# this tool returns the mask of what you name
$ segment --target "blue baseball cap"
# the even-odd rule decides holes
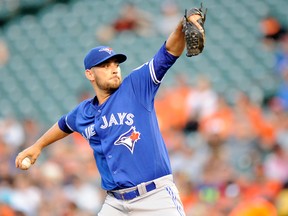
[[[84,61],[85,71],[86,69],[90,69],[95,66],[96,66],[113,57],[114,57],[120,62],[118,63],[123,63],[127,59],[126,55],[122,54],[116,54],[113,50],[113,49],[107,46],[99,46],[90,50],[86,56],[85,55]]]

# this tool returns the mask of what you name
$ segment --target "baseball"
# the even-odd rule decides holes
[[[26,169],[30,168],[31,164],[31,160],[27,157],[23,159],[22,163],[22,167]]]

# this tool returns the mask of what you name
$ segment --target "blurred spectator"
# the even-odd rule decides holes
[[[168,36],[172,31],[173,30],[173,26],[176,26],[180,19],[183,15],[180,11],[178,6],[177,3],[172,0],[165,0],[161,5],[161,14],[159,18],[157,20],[156,26],[159,33],[165,36]]]
[[[160,88],[155,101],[155,110],[158,116],[158,123],[162,133],[165,133],[163,134],[164,138],[168,131],[169,131],[171,118],[170,115],[169,109],[166,108],[170,105],[169,100],[169,95],[170,91],[174,91],[172,89],[167,87],[164,85]]]
[[[71,203],[75,203],[78,208],[86,212],[90,212],[91,214],[94,212],[98,212],[100,209],[102,201],[101,196],[98,190],[95,190],[95,186],[90,183],[85,181],[83,181],[83,176],[79,177],[81,176],[74,175],[71,179],[70,183],[65,185],[63,189],[65,194],[65,195]]]
[[[0,176],[0,205],[1,203],[6,204],[10,204],[12,199],[13,189],[13,180],[14,182],[12,175],[6,176]],[[1,216],[1,212],[0,210],[0,214]]]
[[[187,78],[185,74],[180,74],[175,77],[175,83],[172,87],[166,88],[160,89],[160,93],[157,97],[155,103],[155,109],[159,117],[158,121],[162,132],[166,133],[165,132],[170,129],[177,130],[183,130],[184,127],[187,121],[188,115],[187,110],[185,106],[185,102],[189,93],[191,89],[190,85],[187,82]],[[171,118],[171,113],[177,117],[175,118]]]
[[[265,216],[277,216],[277,212],[276,208],[272,203],[268,201],[263,198],[258,198],[256,199],[245,201],[247,200],[245,200],[239,203],[229,216],[254,216],[258,215]]]
[[[278,216],[288,216],[288,204],[287,206],[288,200],[288,182],[286,182],[285,184],[284,182],[282,189],[277,196],[275,200],[276,208],[277,208]]]
[[[232,127],[234,118],[233,115],[233,111],[231,107],[228,104],[225,98],[219,96],[217,100],[217,104],[215,104],[215,111],[208,115],[202,118],[200,122],[200,132],[205,136],[209,134],[210,133],[217,132],[219,136],[220,136],[224,139],[228,138],[232,133]]]
[[[191,181],[195,182],[199,182],[201,178],[202,168],[203,170],[203,164],[205,163],[208,152],[208,150],[203,146],[198,148],[194,146],[192,147],[187,145],[186,142],[185,138],[182,132],[178,131],[177,135],[174,131],[173,135],[171,136],[176,135],[177,139],[172,140],[170,139],[167,140],[171,142],[171,141],[177,143],[173,145],[173,149],[171,146],[169,149],[171,164],[173,171],[181,173],[182,172],[186,174],[190,179]],[[190,159],[193,158],[193,160]]]
[[[38,138],[41,133],[43,128],[42,127],[35,119],[31,118],[25,118],[22,122],[24,132],[25,136],[25,142],[23,144],[25,145],[21,146],[24,148],[29,146]]]
[[[217,104],[217,100],[218,96],[217,94],[212,87],[209,78],[203,75],[202,75],[198,77],[195,85],[189,93],[187,97],[186,104],[187,111],[188,115],[188,121],[186,127],[191,127],[191,125],[195,125],[194,129],[198,130],[197,126],[202,119],[208,116],[213,114],[216,110]]]
[[[277,180],[273,180],[269,179],[266,177],[264,167],[261,161],[258,162],[258,164],[253,165],[254,175],[249,178],[245,178],[244,176],[238,176],[236,180],[238,185],[239,185],[240,191],[239,198],[238,202],[246,201],[251,200],[251,201],[258,198],[264,198],[268,200],[273,201],[274,199],[281,189],[281,187],[282,183]]]
[[[11,167],[15,168],[14,167],[14,163],[13,166],[11,163],[13,159],[12,157],[11,159],[11,155],[13,155],[15,150],[12,146],[9,146],[0,136],[0,181],[2,177],[3,179],[9,178],[12,173]],[[0,183],[1,185],[1,181]]]
[[[277,44],[287,32],[286,28],[283,26],[277,18],[271,15],[266,15],[260,22],[260,29],[262,36],[262,41],[265,47],[271,49],[275,48],[275,47]]]
[[[13,209],[18,210],[24,213],[28,216],[37,216],[37,213],[41,203],[41,193],[39,188],[32,184],[30,180],[29,176],[21,174],[15,176],[15,180],[13,186],[13,190],[11,200],[11,205]]]
[[[264,171],[267,178],[273,180],[277,180],[284,183],[284,182],[288,182],[288,152],[287,152],[279,145],[275,145],[272,150],[273,150],[266,158],[264,162]]]
[[[275,55],[275,60],[274,69],[275,77],[278,82],[278,86],[276,87],[275,94],[271,101],[270,100],[270,105],[271,111],[275,112],[287,112],[288,110],[288,35],[286,32],[286,35],[282,37],[281,41],[279,43],[278,49],[276,50]]]
[[[244,129],[250,131],[247,133],[251,133],[251,136],[253,136],[259,140],[259,147],[265,151],[270,149],[274,145],[275,141],[275,131],[270,123],[266,118],[260,105],[251,100],[248,94],[244,92],[240,92],[236,98],[234,109],[234,114],[235,118],[234,125],[237,128],[233,128],[234,133],[242,133]],[[238,128],[241,127],[243,128]]]
[[[276,141],[284,150],[284,151],[288,152],[288,113],[285,113],[285,112],[281,115],[281,119],[278,120],[282,122],[278,124],[276,135]]]
[[[124,4],[122,8],[120,9],[120,13],[118,17],[111,23],[105,26],[100,27],[97,31],[96,34],[97,39],[102,43],[106,43],[113,39],[116,35],[122,32],[128,31],[133,32],[138,35],[141,36],[150,36],[152,32],[151,25],[152,27],[151,19],[152,15],[147,12],[140,9],[133,3],[131,2],[127,2],[129,3]]]
[[[283,71],[282,79],[278,87],[278,89],[275,95],[275,97],[280,103],[282,108],[286,111],[288,111],[288,68],[287,66],[287,70]]]
[[[1,138],[8,144],[6,145],[11,145],[14,149],[19,147],[24,144],[25,140],[25,135],[23,127],[20,122],[13,118],[7,118],[5,119],[0,119],[0,138]]]
[[[176,170],[175,175],[175,181],[179,188],[179,190],[181,197],[181,201],[182,201],[185,212],[188,212],[189,210],[194,204],[197,200],[197,194],[194,192],[196,191],[192,182],[190,179],[190,177],[184,172],[181,171],[177,172]]]
[[[274,69],[276,74],[276,78],[281,80],[284,75],[287,74],[288,68],[288,34],[284,35],[286,36],[283,36],[279,43],[278,49],[276,49],[275,54],[275,62]]]
[[[239,177],[251,179],[255,175],[254,170],[255,165],[261,160],[261,156],[258,151],[257,145],[257,141],[254,136],[252,136],[248,129],[244,126],[236,129],[242,130],[233,136],[228,137],[225,146],[225,153],[228,157],[229,164],[233,167],[235,177]]]
[[[247,93],[243,92],[238,92],[235,99],[234,111],[235,123],[239,121],[247,124],[246,126],[248,130],[255,134],[255,137],[259,135],[260,131],[260,129],[264,120],[263,119],[261,107],[257,104],[253,102]],[[238,132],[242,133],[242,130],[240,130],[234,129],[234,132],[238,133]],[[237,127],[238,123],[234,125]]]
[[[79,103],[82,102],[82,101],[90,98],[93,97],[93,94],[90,90],[86,89],[82,88],[84,89],[81,89],[78,93],[77,100]]]
[[[0,39],[0,68],[6,64],[9,60],[10,56],[8,48],[6,44],[3,40]]]
[[[234,172],[228,160],[229,159],[228,155],[225,154],[225,145],[226,139],[223,139],[219,133],[215,131],[212,132],[206,136],[207,143],[209,148],[209,153],[203,166],[202,179],[202,184],[219,186],[232,179],[234,175]]]

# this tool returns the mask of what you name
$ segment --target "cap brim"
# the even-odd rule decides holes
[[[96,66],[112,58],[116,58],[120,64],[121,63],[122,63],[126,61],[127,57],[126,55],[122,54],[115,54],[110,56],[109,56],[103,59],[95,65],[93,66]]]

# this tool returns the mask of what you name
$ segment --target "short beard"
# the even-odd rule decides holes
[[[101,90],[106,92],[110,94],[114,93],[120,86],[122,82],[121,80],[119,83],[120,84],[116,83],[118,84],[112,84],[108,83],[104,84],[100,82],[99,82],[96,80],[95,82],[99,89],[101,89]]]

